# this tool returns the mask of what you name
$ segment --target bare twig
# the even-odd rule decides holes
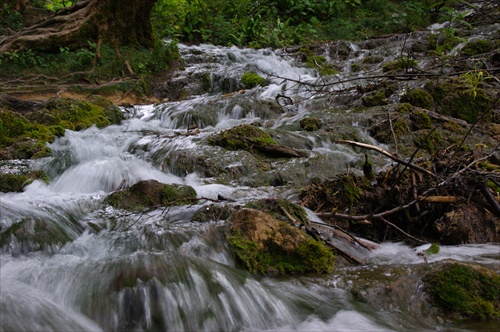
[[[347,144],[359,147],[376,151],[382,154],[399,163],[431,176],[436,177],[433,173],[417,165],[412,164],[405,161],[396,156],[389,152],[381,148],[369,144],[363,143],[347,140],[338,140],[334,142],[340,144]]]

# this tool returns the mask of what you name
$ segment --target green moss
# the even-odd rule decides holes
[[[450,79],[442,81],[430,81],[425,85],[425,89],[429,91],[438,107],[437,108],[438,113],[464,120],[470,123],[474,122],[484,111],[490,108],[492,100],[483,89],[472,90],[468,84],[462,80],[456,79]],[[491,119],[491,115],[487,114],[483,119],[485,123]]]
[[[387,105],[388,103],[385,92],[384,90],[379,90],[368,95],[364,95],[362,98],[363,105],[367,107],[371,107],[378,106]]]
[[[414,110],[410,115],[410,119],[411,119],[414,130],[431,129],[432,127],[432,121],[430,117],[424,112],[418,110]]]
[[[490,180],[488,180],[487,183],[488,186],[497,196],[500,192],[500,186],[498,185],[494,182]]]
[[[302,129],[306,131],[316,131],[320,129],[321,127],[321,120],[315,117],[308,117],[300,120],[299,124]]]
[[[95,124],[99,127],[103,127],[112,123],[106,118],[104,109],[94,104],[84,101],[69,99],[55,99],[48,103],[47,108],[63,127],[72,130],[81,130],[89,127]]]
[[[261,275],[265,274],[274,276],[286,274],[320,273],[327,273],[333,270],[334,257],[332,251],[319,241],[314,240],[298,229],[285,222],[280,222],[265,214],[251,209],[238,210],[237,215],[232,217],[228,242],[235,252],[237,265],[256,275]]]
[[[401,103],[397,105],[397,111],[401,113],[407,114],[411,112],[413,108],[413,106],[409,103]]]
[[[461,51],[462,54],[466,56],[472,56],[485,53],[491,51],[493,47],[493,43],[489,40],[480,39],[478,40],[471,41],[465,44]]]
[[[447,262],[427,274],[424,278],[424,285],[425,289],[437,304],[448,314],[461,318],[484,319],[500,319],[500,277],[492,271],[476,265],[454,262]]]
[[[416,146],[433,154],[437,152],[444,141],[442,135],[438,131],[434,131],[430,135],[428,130],[423,130],[416,133],[414,139]]]
[[[267,133],[256,126],[252,125],[240,125],[214,135],[209,138],[209,143],[215,145],[221,146],[230,150],[245,150],[250,151],[261,146],[269,144],[277,144],[277,142]]]
[[[424,252],[428,255],[433,255],[439,253],[440,249],[440,247],[438,243],[432,243],[430,247]]]
[[[415,68],[418,66],[418,62],[416,60],[406,59],[397,59],[399,60],[391,61],[393,62],[386,63],[382,66],[383,72],[387,73],[390,72],[395,72],[406,71],[410,69]]]
[[[188,186],[181,186],[167,185],[161,190],[160,195],[161,203],[164,205],[175,203],[177,205],[187,205],[195,203],[196,195],[196,191],[192,187]]]
[[[62,245],[74,239],[76,233],[80,233],[82,230],[80,225],[72,220],[67,225],[63,226],[59,223],[45,220],[26,218],[12,225],[0,233],[0,246],[5,250],[18,250],[22,253],[27,253],[31,251],[43,250],[47,252],[51,251],[54,245]]]
[[[141,211],[147,208],[151,208],[161,206],[176,205],[178,206],[192,204],[196,202],[196,192],[192,187],[176,185],[164,184],[154,180],[148,180],[136,183],[131,187],[125,190],[113,192],[106,199],[106,203],[117,208],[133,211]]]
[[[361,70],[361,66],[357,63],[351,63],[351,71],[354,73],[360,72]]]
[[[416,88],[409,91],[401,98],[401,102],[406,102],[414,106],[423,108],[427,109],[431,109],[434,103],[432,96],[429,92],[424,89],[420,88]]]
[[[24,172],[20,174],[6,173],[0,174],[0,192],[21,192],[23,188],[33,182],[34,180],[39,179],[47,183],[50,181],[46,173],[40,170]]]
[[[490,108],[492,101],[481,89],[478,89],[475,97],[471,91],[458,91],[449,95],[443,99],[443,104],[439,111],[440,113],[464,120],[470,123],[474,122],[484,111]],[[487,122],[491,119],[491,115],[487,114],[482,121]]]
[[[100,127],[106,126],[112,123],[119,123],[123,117],[119,109],[109,104],[105,108],[89,102],[69,99],[54,99],[48,103],[47,108],[43,110],[26,114],[19,113],[8,110],[0,110],[0,149],[5,149],[9,147],[16,152],[10,154],[12,159],[15,158],[23,159],[30,158],[38,158],[50,155],[50,150],[45,143],[54,141],[55,137],[59,137],[64,135],[65,129],[78,130],[87,128],[95,124]]]
[[[383,122],[378,125],[371,128],[370,134],[378,141],[384,143],[393,143],[393,136],[395,135],[397,138],[407,134],[410,132],[410,126],[406,116],[398,116],[392,120],[392,130],[389,122]]]
[[[241,82],[247,90],[255,87],[259,85],[263,86],[265,82],[265,79],[256,73],[252,72],[246,72],[242,75],[241,80]]]
[[[367,56],[362,59],[362,64],[378,64],[383,62],[384,58],[381,56]]]
[[[363,190],[359,187],[357,185],[355,177],[351,175],[345,175],[340,177],[341,193],[343,200],[349,204],[349,206],[353,206],[354,204],[358,202],[361,197]]]
[[[278,220],[286,221],[291,222],[290,218],[287,213],[291,216],[302,225],[306,225],[309,223],[305,209],[301,206],[293,203],[288,200],[284,199],[260,199],[262,200],[253,201],[246,204],[245,207],[258,210],[264,212],[268,213]]]

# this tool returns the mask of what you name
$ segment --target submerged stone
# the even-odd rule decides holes
[[[279,275],[313,273],[323,273],[332,272],[334,265],[334,256],[331,250],[321,242],[314,239],[299,229],[283,221],[279,221],[271,215],[255,209],[244,208],[231,215],[228,238],[228,243],[236,254],[236,264],[254,274],[261,275],[265,274],[275,276]]]
[[[134,211],[140,211],[152,207],[170,205],[178,205],[176,206],[191,204],[196,202],[196,192],[192,187],[174,184],[164,184],[154,180],[145,180],[137,183],[125,190],[114,192],[108,196],[106,202],[113,207]]]

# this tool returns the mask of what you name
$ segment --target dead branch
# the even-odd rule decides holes
[[[458,197],[454,196],[430,196],[424,197],[420,196],[416,199],[421,202],[425,203],[440,204],[444,203],[445,204],[457,203],[461,200]]]
[[[406,237],[411,240],[414,241],[419,244],[424,244],[428,242],[419,239],[407,233],[400,228],[394,224],[390,222],[384,218],[380,217],[382,218],[377,218],[379,219],[388,225],[393,228]]]
[[[336,143],[343,144],[347,144],[359,147],[376,151],[380,153],[401,164],[414,169],[420,172],[424,173],[433,177],[437,177],[433,173],[417,165],[412,164],[405,161],[396,156],[389,152],[383,149],[369,144],[363,143],[347,140],[338,140],[334,142]]]
[[[479,184],[479,188],[481,193],[488,203],[489,207],[491,208],[487,209],[490,211],[496,216],[500,218],[500,205],[497,201],[496,199],[490,191],[487,184],[487,179],[486,179],[481,183]]]

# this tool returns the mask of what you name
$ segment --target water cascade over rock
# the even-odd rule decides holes
[[[130,331],[159,330],[301,330],[356,331],[452,329],[493,329],[498,320],[499,219],[485,200],[486,194],[467,196],[476,204],[470,209],[457,183],[453,202],[443,192],[460,174],[438,179],[438,173],[449,166],[435,162],[443,146],[457,146],[480,110],[493,103],[499,82],[485,81],[471,100],[467,82],[454,76],[424,80],[425,73],[435,69],[434,59],[425,47],[435,32],[431,30],[353,43],[343,42],[299,48],[253,50],[205,45],[179,47],[185,65],[172,80],[156,87],[162,103],[121,107],[125,119],[119,124],[66,132],[48,145],[52,154],[42,159],[4,162],[5,174],[21,169],[43,171],[49,180],[32,179],[0,194],[0,304],[2,311],[0,330]],[[488,313],[481,322],[455,319],[478,319],[478,313],[451,312],[438,293],[448,285],[430,286],[450,265],[488,285],[483,300],[472,296],[473,304]],[[484,49],[464,43],[449,51],[467,55],[466,63],[479,59],[489,66],[497,66],[499,36],[485,33],[498,22],[470,32],[469,44],[478,38],[496,41]],[[467,137],[468,157],[453,166],[474,164],[496,145],[495,136],[484,130]],[[477,175],[499,170],[498,152],[483,160],[486,168],[465,168]],[[391,174],[401,174],[397,181],[434,188],[424,198],[392,181]],[[498,103],[484,128],[499,133]],[[471,214],[482,217],[470,227],[460,227]],[[408,197],[416,201],[409,210],[397,210]],[[489,194],[499,186],[494,175],[486,187]],[[426,218],[439,215],[437,222],[417,218],[427,208]],[[429,250],[431,243],[441,241],[440,250]],[[394,216],[383,213],[396,208]],[[322,57],[310,62],[308,56]]]

